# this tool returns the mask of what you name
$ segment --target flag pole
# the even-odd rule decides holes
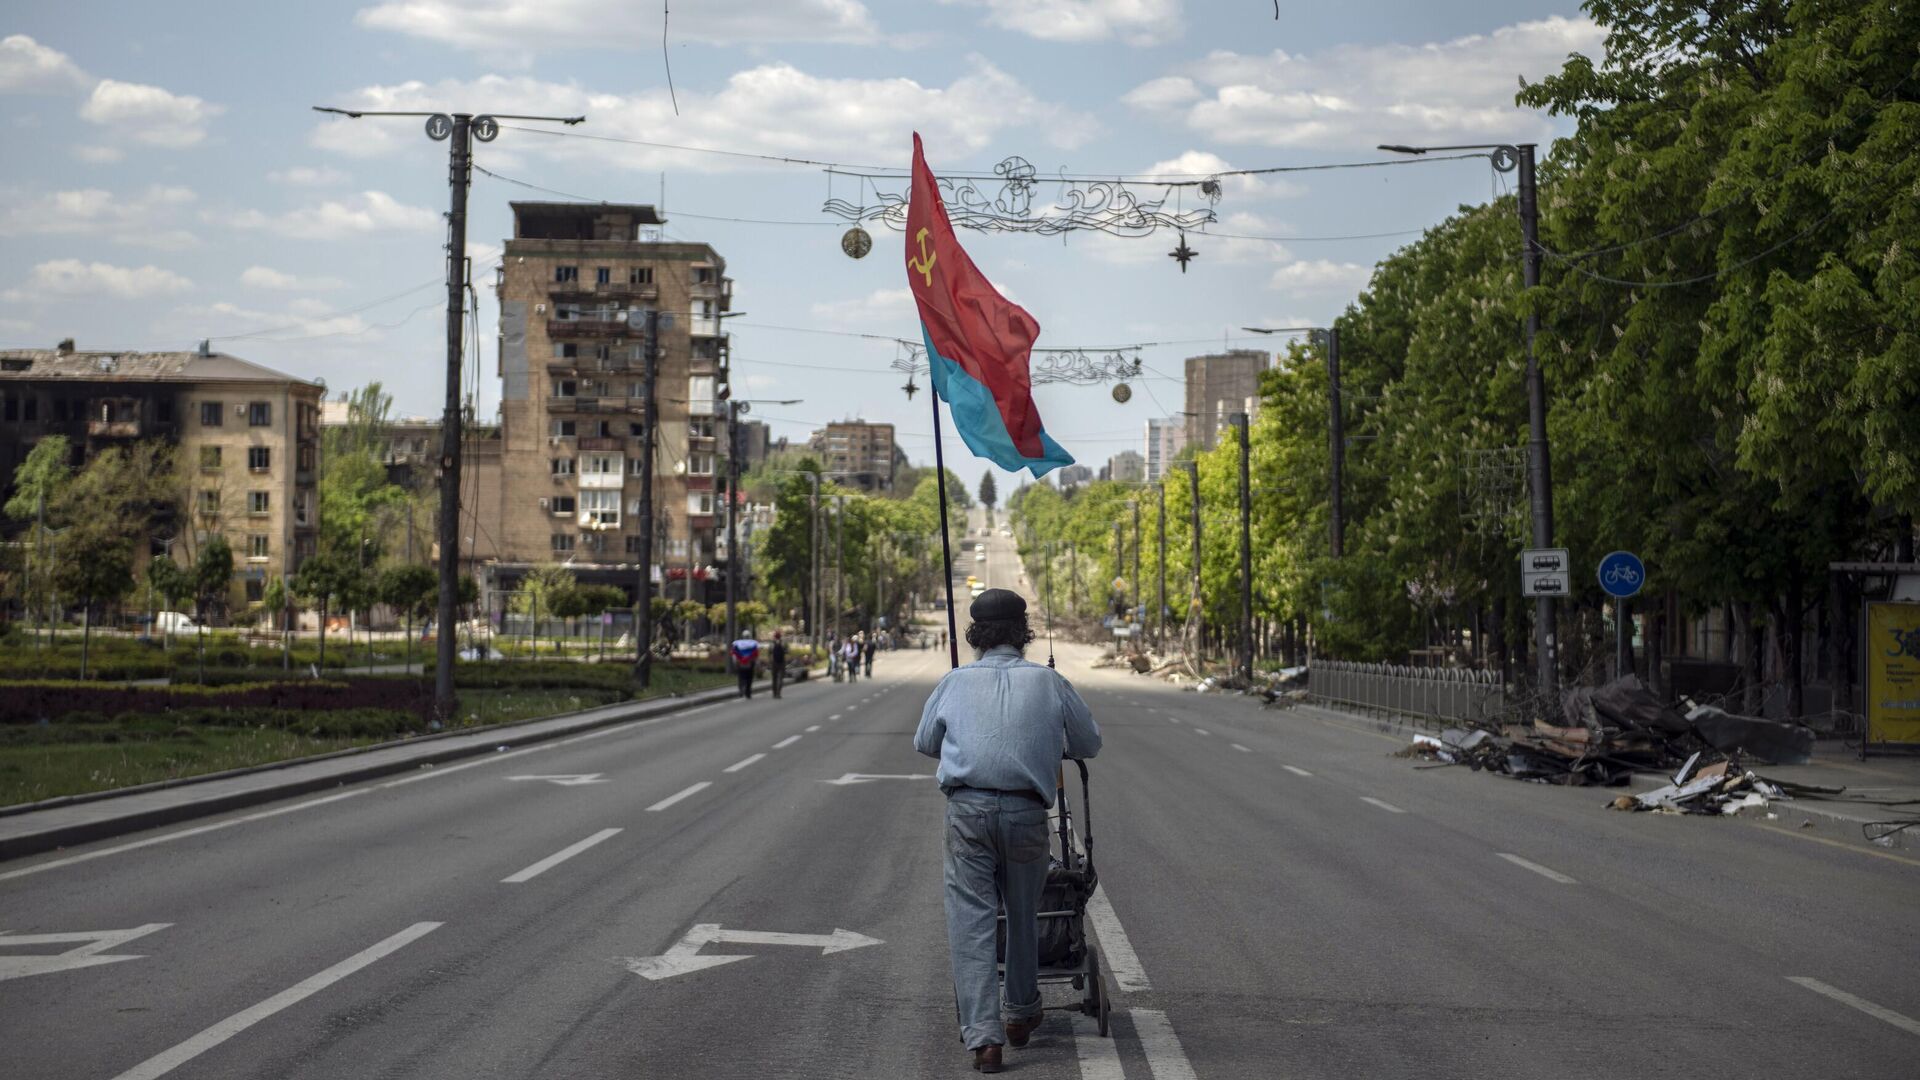
[[[936,466],[940,516],[940,532],[943,556],[943,572],[949,629],[948,641],[951,667],[959,667],[957,624],[952,578],[950,531],[948,517],[948,502],[943,450],[943,441],[938,393],[930,392],[929,396],[933,417],[933,436],[935,440]]]

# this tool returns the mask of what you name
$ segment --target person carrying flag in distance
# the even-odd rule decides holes
[[[743,637],[730,644],[730,654],[739,682],[739,696],[750,699],[759,649],[759,642],[751,637]]]

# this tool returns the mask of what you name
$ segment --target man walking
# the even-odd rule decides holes
[[[843,644],[841,654],[842,663],[849,683],[857,682],[859,671],[860,646],[855,636],[849,636]]]
[[[1050,861],[1047,822],[1062,758],[1092,758],[1101,749],[1101,736],[1088,708],[1064,676],[1023,658],[1023,650],[1033,639],[1023,599],[1009,590],[990,588],[972,602],[966,640],[976,653],[975,662],[947,673],[927,700],[914,742],[917,751],[940,759],[936,778],[946,798],[945,905],[953,978],[962,1036],[978,1071],[998,1073],[1003,1065],[1002,1045],[1024,1046],[1042,1018],[1038,981],[1037,909]],[[996,921],[1003,908],[1006,914],[1005,993],[1006,1021],[1002,1020],[996,982]]]
[[[776,629],[773,634],[768,655],[770,670],[772,696],[777,699],[781,698],[786,675],[787,648],[783,640],[781,631]]]
[[[866,678],[871,679],[875,653],[878,649],[877,634],[868,638],[863,648],[864,668],[864,674]]]
[[[752,689],[759,646],[758,641],[751,637],[744,637],[733,642],[729,648],[739,681],[739,697],[750,699],[752,695]]]

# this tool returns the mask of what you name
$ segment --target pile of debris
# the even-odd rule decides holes
[[[1748,809],[1765,810],[1769,799],[1790,798],[1786,785],[1774,783],[1740,767],[1737,754],[1703,766],[1699,764],[1703,752],[1696,752],[1674,773],[1670,784],[1635,796],[1620,796],[1608,804],[1615,810],[1705,814],[1734,814]]]
[[[1774,764],[1799,764],[1810,760],[1813,732],[1803,726],[1732,714],[1711,706],[1692,706],[1684,716],[1663,703],[1630,674],[1600,686],[1568,689],[1560,698],[1562,726],[1540,720],[1530,725],[1511,724],[1489,729],[1446,729],[1437,737],[1419,735],[1403,754],[1502,774],[1531,782],[1605,786],[1625,786],[1636,772],[1662,772],[1680,767],[1671,786],[1643,796],[1622,798],[1634,809],[1674,808],[1690,812],[1713,812],[1749,794],[1760,800],[1786,790],[1738,767],[1743,755]]]

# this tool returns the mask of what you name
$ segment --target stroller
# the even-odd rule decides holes
[[[1042,984],[1067,982],[1083,995],[1080,1004],[1050,1007],[1056,1010],[1074,1010],[1095,1019],[1100,1036],[1109,1036],[1110,996],[1095,947],[1088,941],[1085,926],[1085,910],[1099,882],[1092,858],[1091,816],[1088,771],[1084,761],[1075,760],[1082,782],[1082,811],[1085,816],[1081,848],[1076,848],[1063,765],[1058,775],[1056,794],[1057,854],[1052,855],[1037,914],[1039,958],[1038,981]],[[1000,915],[997,949],[1000,973],[1004,979],[1006,938],[1004,912]]]

